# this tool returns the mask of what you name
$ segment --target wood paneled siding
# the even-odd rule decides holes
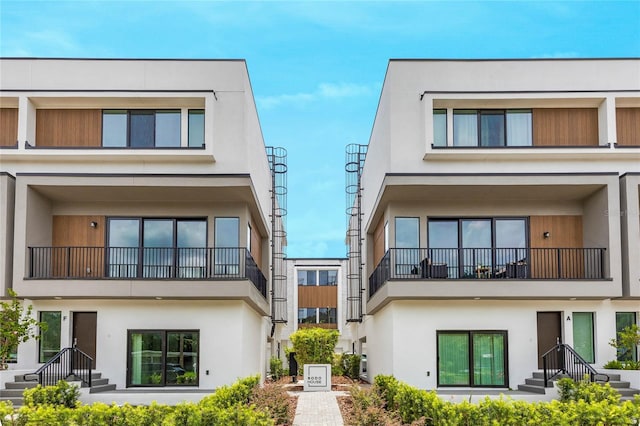
[[[298,286],[298,307],[319,308],[326,308],[328,307],[333,308],[337,307],[337,286]]]
[[[36,145],[39,147],[100,147],[102,135],[102,110],[58,109],[38,109],[36,117]]]
[[[52,246],[57,247],[69,247],[69,250],[56,250],[52,252],[51,265],[54,275],[69,276],[104,277],[104,249],[99,249],[90,251],[84,250],[74,250],[73,247],[105,247],[105,217],[101,216],[53,216],[52,223]],[[97,227],[90,227],[91,222],[97,222]]]
[[[380,261],[383,257],[385,253],[384,240],[384,228],[385,220],[386,219],[382,218],[375,229],[373,237],[373,247],[374,265],[378,265]]]
[[[616,115],[617,137],[617,144],[623,146],[640,146],[640,108],[616,108]]]
[[[250,239],[251,243],[251,248],[250,252],[257,265],[260,270],[262,270],[262,239],[252,218],[250,221],[251,231]]]
[[[532,110],[533,130],[533,146],[598,146],[599,142],[598,127],[598,112],[597,108],[538,108]]]
[[[565,215],[561,216],[530,216],[530,248],[547,248],[551,249],[562,248],[583,248],[583,239],[582,216],[575,216]],[[557,251],[553,250],[543,251],[533,250],[531,256],[531,278],[566,278],[569,274],[574,278],[579,278],[584,274],[583,259],[575,257],[575,253],[568,251],[560,253],[560,258]],[[564,271],[558,276],[558,261],[560,261],[561,271]],[[544,232],[549,232],[549,238],[544,237]]]
[[[7,147],[12,146],[10,147],[16,146],[17,139],[18,119],[18,108],[0,108],[0,146]]]

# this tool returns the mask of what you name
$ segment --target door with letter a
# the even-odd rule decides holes
[[[96,364],[96,336],[97,316],[97,312],[73,312],[73,342],[77,347],[79,349],[94,359],[93,367],[95,368]]]
[[[538,356],[538,368],[542,369],[543,367],[542,355],[562,341],[562,328],[561,326],[562,312],[537,312],[537,334]]]

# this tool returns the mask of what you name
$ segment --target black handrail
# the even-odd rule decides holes
[[[572,378],[574,380],[582,380],[587,375],[591,381],[603,382],[607,383],[610,379],[608,375],[597,371],[570,346],[566,344],[560,343],[542,355],[543,362],[544,384],[545,387],[551,387],[553,379],[562,375]],[[597,380],[598,375],[604,377],[604,380]]]
[[[37,375],[39,384],[43,386],[53,386],[60,380],[65,380],[71,377],[76,381],[80,381],[90,387],[92,384],[93,359],[81,350],[74,346],[65,348],[61,350],[37,370],[33,373],[25,375],[28,376]]]
[[[46,279],[125,279],[224,280],[249,279],[262,295],[266,298],[267,286],[266,278],[258,267],[249,250],[239,247],[217,247],[213,248],[197,247],[92,247],[69,246],[65,247],[29,247],[30,260],[29,265],[29,278]]]
[[[606,269],[605,248],[520,248],[392,248],[387,251],[369,278],[369,298],[389,280],[414,280],[418,279],[441,280],[550,280],[566,279],[597,280],[605,279]]]

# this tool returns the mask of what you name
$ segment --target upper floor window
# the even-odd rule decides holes
[[[150,148],[165,147],[181,147],[181,110],[103,110],[102,131],[102,147],[111,147]]]
[[[188,147],[204,147],[204,110],[199,109],[197,110],[189,110],[188,115]]]
[[[298,270],[297,277],[298,275],[298,285],[303,286],[330,286],[337,285],[337,281],[338,269],[331,269],[329,270]]]
[[[472,146],[491,147],[514,146],[532,146],[532,110],[479,110],[453,110],[453,146]],[[447,144],[442,142],[442,135],[436,140],[436,132],[442,133],[441,119],[435,120],[442,113],[434,111],[434,145],[443,147]],[[444,130],[444,135],[446,141],[446,119],[445,117]]]
[[[447,113],[446,109],[433,109],[433,146],[447,146]]]

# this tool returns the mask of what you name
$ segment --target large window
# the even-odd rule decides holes
[[[575,351],[586,361],[590,363],[595,363],[595,357],[594,326],[594,316],[592,312],[573,312],[573,341]]]
[[[430,259],[431,264],[446,265],[448,278],[525,278],[527,273],[527,222],[525,218],[482,218],[470,219],[428,219],[428,242]]]
[[[531,110],[453,110],[453,146],[472,147],[476,146],[487,147],[518,146],[532,146],[532,117]],[[434,113],[434,138],[436,129],[435,124],[435,110]],[[437,129],[441,134],[442,123]]]
[[[205,146],[204,137],[204,116],[205,118],[204,110],[189,110],[188,115],[188,146],[191,147],[197,147],[197,148]]]
[[[447,146],[447,110],[433,110],[433,146]]]
[[[637,316],[635,312],[616,312],[616,340],[618,337],[618,333],[622,331],[626,328],[636,324]],[[623,348],[617,348],[617,361],[637,361],[638,357],[637,348],[632,349],[634,350],[629,351]]]
[[[108,218],[108,268],[109,276],[124,278],[128,277],[165,278],[175,277],[184,278],[197,278],[206,276],[206,264],[207,228],[205,219],[116,218]]]
[[[415,272],[416,265],[420,264],[419,235],[419,218],[415,217],[395,217],[395,255],[396,275],[408,275]]]
[[[104,110],[102,126],[102,147],[157,148],[172,148],[181,146],[181,110]],[[189,128],[189,135],[193,134],[194,141],[198,139],[198,119],[194,118],[193,130]]]
[[[215,273],[219,275],[238,275],[239,271],[239,254],[238,250],[240,238],[239,235],[239,218],[235,217],[215,217]]]
[[[143,330],[139,331],[128,331],[128,386],[162,386],[169,385],[174,386],[179,385],[198,386],[198,359],[199,331],[163,330]]]
[[[333,307],[328,307],[324,308],[298,308],[298,324],[337,324],[337,308]]]
[[[40,321],[47,325],[46,330],[40,330],[39,349],[39,362],[44,363],[48,361],[60,351],[61,347],[61,311],[40,311]]]
[[[507,372],[507,331],[437,331],[438,361],[438,386],[461,386],[508,387]]]
[[[321,270],[309,269],[302,269],[297,271],[298,285],[303,286],[333,286],[337,285],[337,280],[338,270],[336,269]]]

